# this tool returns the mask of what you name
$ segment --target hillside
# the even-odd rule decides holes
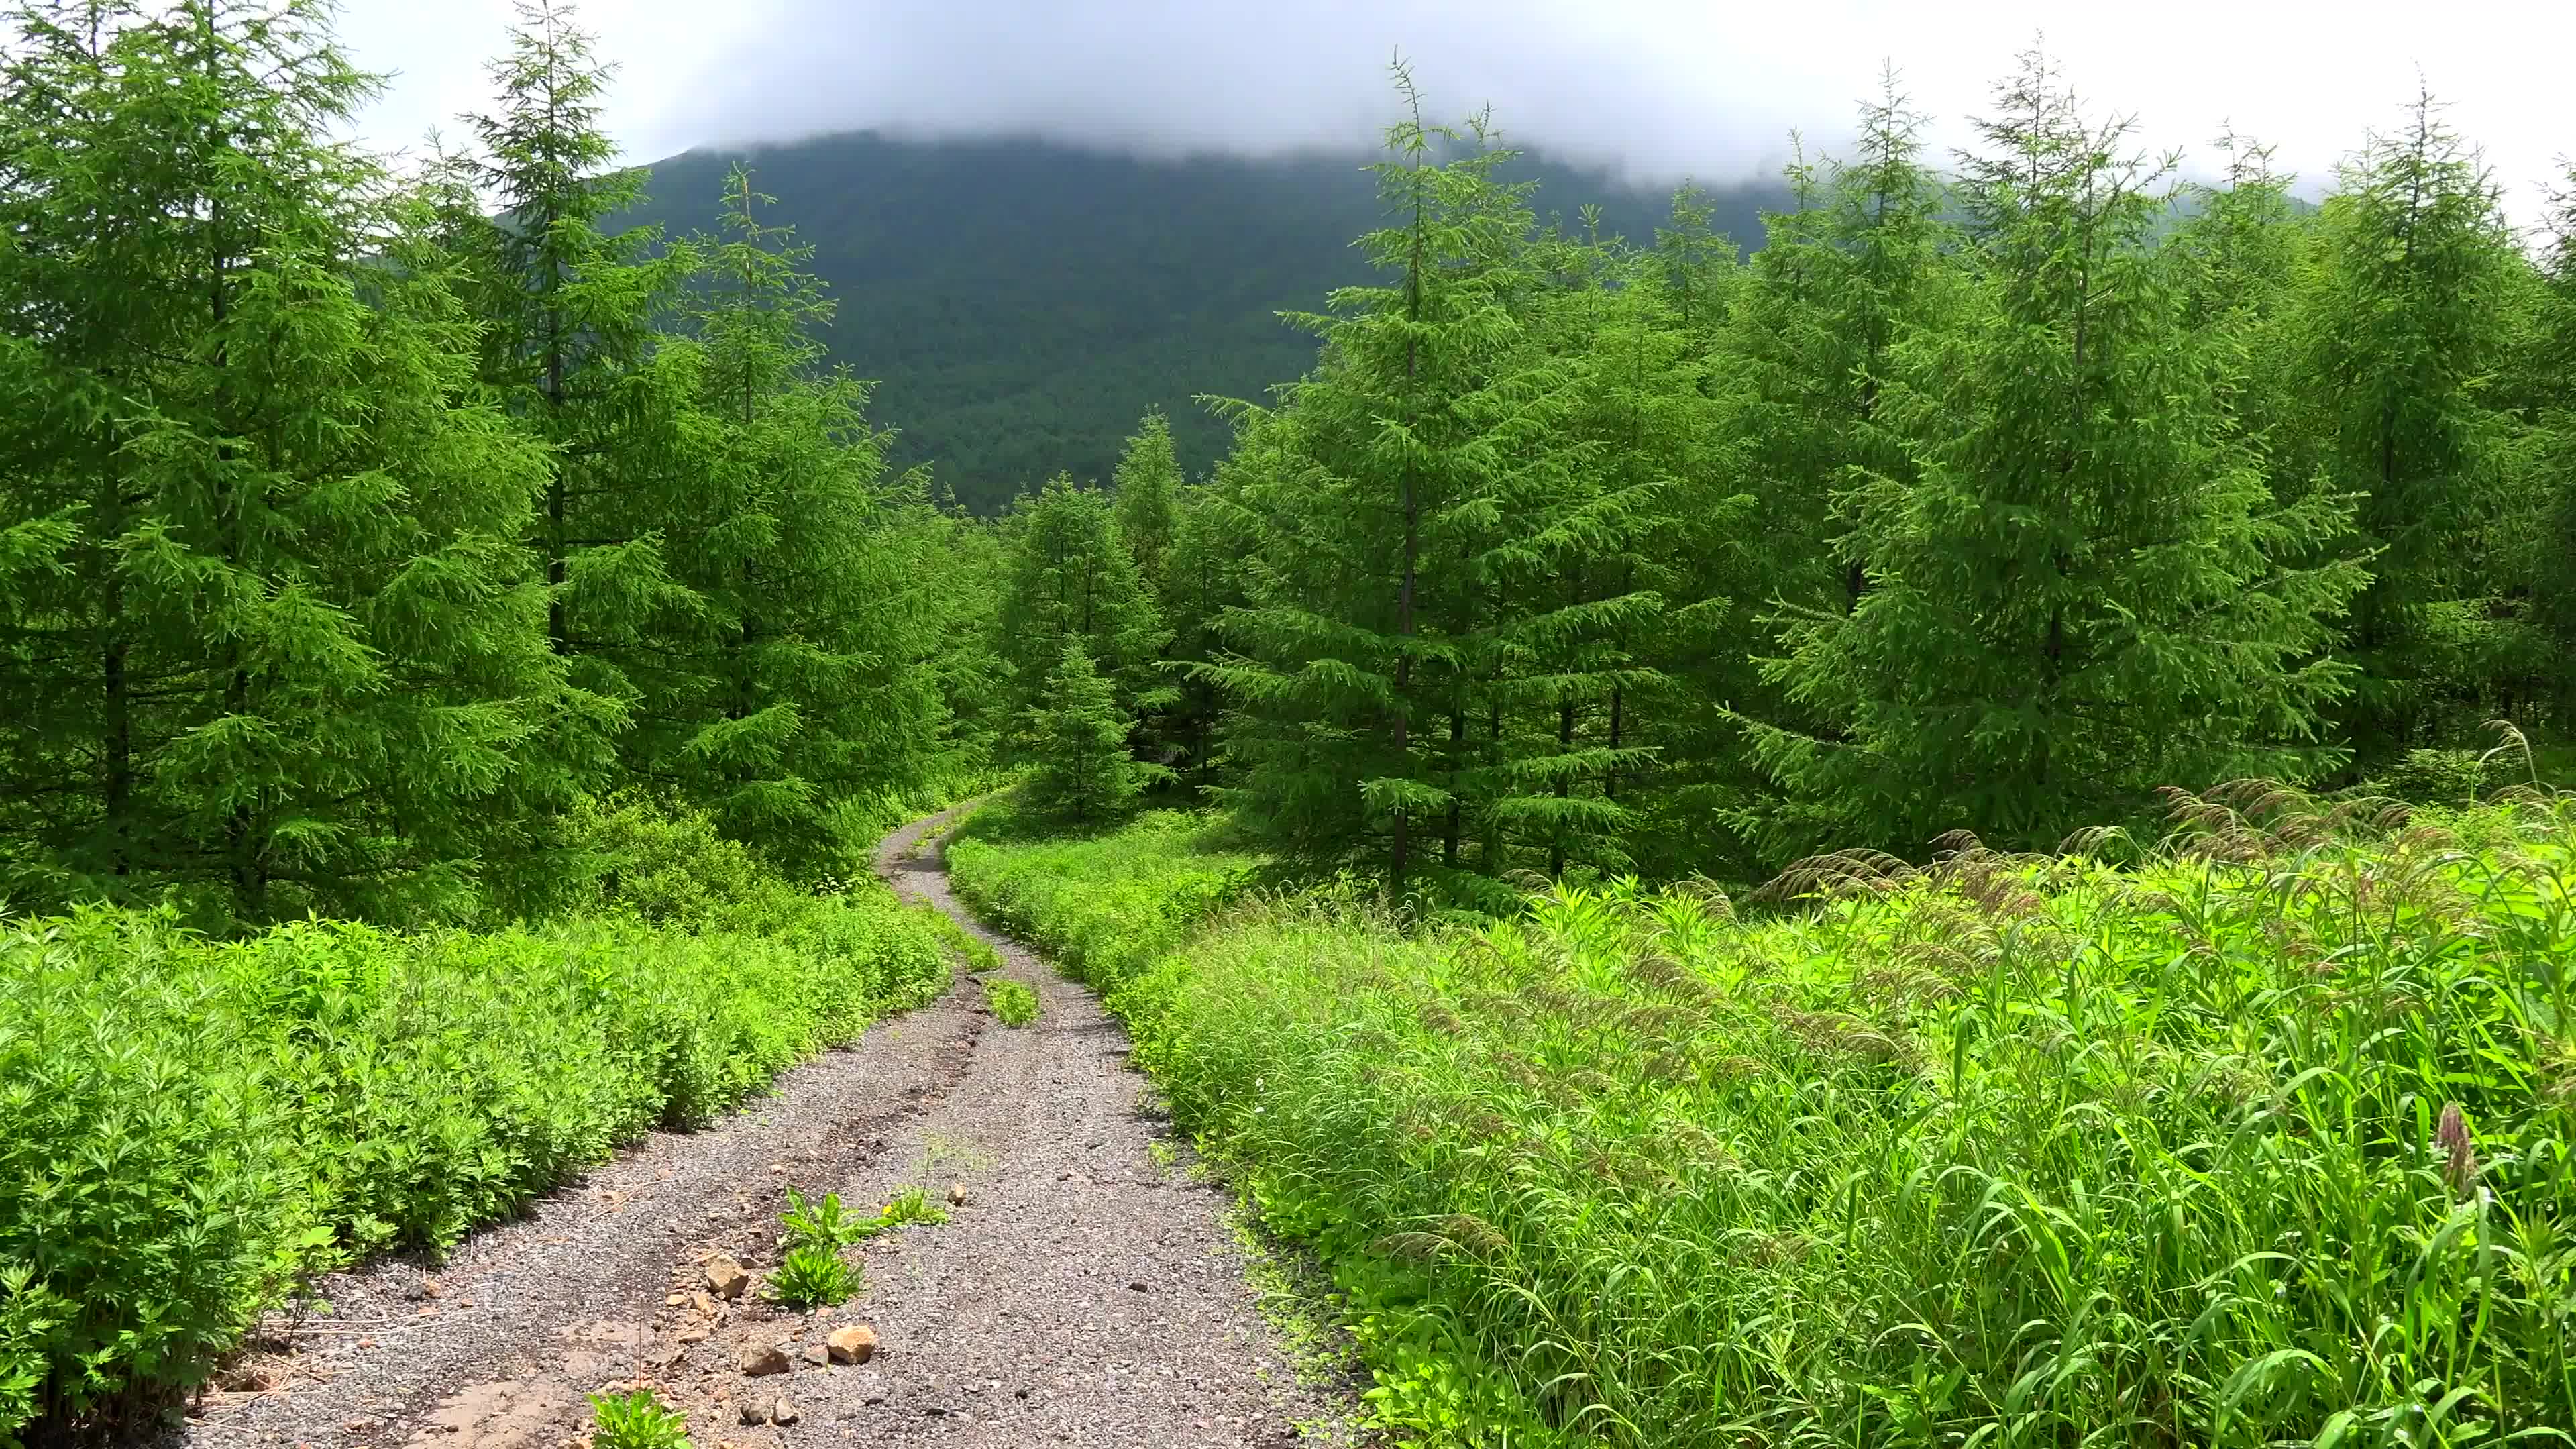
[[[831,352],[862,377],[881,379],[872,418],[901,431],[895,462],[930,460],[963,501],[987,509],[1058,469],[1105,478],[1139,415],[1158,404],[1172,415],[1184,466],[1197,473],[1223,449],[1223,427],[1191,401],[1199,393],[1250,397],[1307,369],[1314,342],[1275,319],[1280,308],[1318,306],[1328,289],[1366,279],[1352,239],[1376,224],[1377,205],[1366,157],[1156,162],[1024,142],[909,143],[858,133],[742,152],[694,151],[653,164],[650,203],[639,217],[684,232],[712,224],[727,168],[746,158],[761,189],[777,198],[776,218],[817,249],[812,265],[840,301]],[[1646,238],[1665,214],[1668,195],[1535,160],[1521,174],[1539,181],[1541,214],[1598,201],[1608,230]],[[1759,238],[1759,209],[1781,202],[1776,186],[1719,193],[1717,226],[1738,239]]]

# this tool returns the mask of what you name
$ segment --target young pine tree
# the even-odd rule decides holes
[[[2349,562],[2293,567],[2342,525],[2329,500],[2276,505],[2230,411],[2232,351],[2189,327],[2172,252],[2149,244],[2167,203],[2125,147],[2125,127],[2087,123],[2040,56],[1999,89],[2000,115],[1980,123],[1991,150],[1965,160],[1964,189],[1982,281],[1968,325],[1905,341],[1881,404],[1919,465],[1915,475],[1868,479],[1851,550],[1869,583],[1850,613],[1823,610],[1795,619],[1769,672],[1794,705],[1831,731],[1757,727],[1759,756],[1818,836],[1796,842],[1918,850],[1935,835],[1964,827],[1994,846],[2053,847],[2072,828],[2134,816],[2157,788],[2256,775],[2308,778],[2335,759],[2318,741],[2320,713],[2342,689],[2342,668],[2317,658],[2362,574]]]
[[[2325,205],[2319,229],[2324,256],[2306,304],[2308,396],[2331,490],[2359,497],[2356,530],[2370,551],[2371,582],[2352,606],[2343,655],[2361,671],[2345,717],[2346,732],[2363,768],[2472,729],[2494,711],[2487,677],[2493,648],[2494,525],[2508,514],[2510,421],[2487,390],[2514,350],[2522,261],[2493,186],[2469,147],[2440,123],[2434,101],[2419,96],[2400,135],[2372,139]]]
[[[1531,465],[1506,472],[1493,495],[1497,526],[1478,568],[1496,584],[1494,703],[1507,723],[1493,765],[1472,781],[1488,799],[1488,869],[1502,869],[1515,842],[1554,876],[1577,864],[1606,871],[1630,867],[1636,778],[1655,760],[1658,719],[1640,705],[1664,700],[1669,679],[1654,663],[1686,651],[1667,647],[1702,623],[1708,609],[1672,610],[1664,590],[1701,572],[1672,568],[1677,536],[1742,518],[1741,502],[1718,496],[1718,407],[1701,390],[1707,368],[1669,288],[1666,260],[1602,242],[1589,213],[1583,240],[1552,244],[1561,288],[1539,299],[1531,323],[1552,364],[1532,375],[1546,404],[1524,414]]]
[[[2535,419],[2530,438],[2532,527],[2528,547],[2528,611],[2537,657],[2556,662],[2544,671],[2553,735],[2561,741],[2576,736],[2576,671],[2565,664],[2576,657],[2576,165],[2569,166],[2565,189],[2555,195],[2527,371],[2531,380],[2525,389]]]
[[[2324,445],[2313,409],[2302,405],[2301,306],[2315,262],[2315,231],[2293,212],[2288,178],[2272,170],[2270,149],[2230,132],[2218,139],[2228,164],[2222,184],[2188,189],[2198,208],[2172,239],[2181,256],[2187,326],[2225,338],[2238,355],[2229,405],[2248,444],[2259,449],[2276,495],[2289,500],[2317,490],[2324,480]]]
[[[1142,577],[1150,584],[1162,577],[1162,560],[1173,539],[1177,499],[1184,485],[1167,418],[1158,409],[1145,416],[1137,433],[1128,438],[1113,477],[1114,514]]]
[[[473,331],[418,213],[371,164],[329,140],[370,86],[331,45],[323,4],[32,0],[11,10],[0,180],[0,313],[13,321],[0,361],[12,393],[0,536],[23,541],[0,644],[10,748],[0,823],[24,876],[0,886],[18,905],[176,893],[216,921],[255,922],[312,911],[412,921],[472,909],[479,861],[499,853],[569,792],[562,741],[615,723],[565,684],[519,542],[545,459],[473,395]]]
[[[1012,681],[1011,713],[1018,714],[1036,703],[1069,640],[1079,640],[1130,719],[1168,703],[1170,689],[1157,664],[1170,635],[1116,520],[1111,499],[1098,490],[1077,487],[1061,473],[1014,505],[1009,575],[1000,606],[998,647]]]
[[[1096,669],[1081,638],[1067,637],[1057,663],[1027,715],[1021,751],[1034,767],[1027,786],[1030,801],[1046,813],[1077,822],[1092,823],[1110,816],[1132,801],[1149,775],[1159,773],[1159,767],[1134,761],[1126,744],[1131,718],[1119,704],[1113,684]]]

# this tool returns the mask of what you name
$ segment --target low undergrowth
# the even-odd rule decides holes
[[[2399,821],[2332,814],[2276,794],[2181,799],[2177,837],[2120,865],[1955,850],[1927,871],[1868,856],[1813,861],[1756,917],[1710,889],[1556,888],[1509,922],[1409,930],[1353,894],[1245,901],[1189,934],[1190,895],[1143,910],[1136,882],[1204,880],[1167,821],[1107,839],[956,856],[960,891],[1046,942],[1075,938],[1180,1119],[1248,1182],[1269,1225],[1317,1246],[1348,1294],[1384,1418],[1449,1443],[2398,1445],[2567,1442],[2576,1417],[2576,1166],[2570,969],[2576,969],[2576,808],[2549,801]],[[1083,903],[1095,890],[1127,901],[1105,917]]]
[[[1040,1014],[1040,1001],[1034,989],[1020,981],[998,977],[987,977],[982,984],[988,1009],[1004,1026],[1023,1027],[1033,1023]]]
[[[547,926],[403,934],[350,923],[303,922],[232,942],[193,936],[165,915],[102,910],[0,922],[0,1440],[138,1425],[173,1394],[199,1384],[263,1311],[289,1301],[313,1275],[385,1250],[444,1251],[475,1226],[506,1217],[652,1128],[694,1128],[764,1088],[789,1065],[945,988],[950,962],[930,913],[901,906],[878,884],[822,895],[778,880],[697,822],[628,808],[591,822],[604,861],[578,912]]]

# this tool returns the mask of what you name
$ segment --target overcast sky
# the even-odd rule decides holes
[[[633,161],[692,148],[870,127],[923,136],[1034,135],[1118,150],[1264,152],[1371,141],[1395,104],[1384,65],[1401,48],[1442,120],[1489,102],[1509,140],[1662,183],[1688,174],[1716,184],[1776,171],[1792,128],[1830,148],[1889,58],[1944,145],[1956,142],[2037,29],[2096,111],[2137,114],[2144,140],[2196,150],[2225,125],[2277,145],[2279,161],[2315,188],[2372,128],[2393,129],[2422,72],[2454,127],[2481,144],[2520,221],[2535,220],[2558,157],[2576,151],[2576,113],[2564,105],[2567,57],[2576,53],[2576,3],[2552,0],[2169,0],[2137,6],[2030,0],[1796,0],[1762,4],[1693,0],[589,0],[578,13],[621,70],[606,120]],[[371,142],[403,147],[485,99],[484,58],[503,43],[510,0],[345,0],[343,36],[360,65],[399,73],[362,124]]]

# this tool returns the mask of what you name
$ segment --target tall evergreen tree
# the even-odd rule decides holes
[[[1151,585],[1162,577],[1162,557],[1170,547],[1176,524],[1175,511],[1183,482],[1167,418],[1158,409],[1145,416],[1137,433],[1129,437],[1113,477],[1114,514],[1141,575]]]
[[[571,0],[514,0],[519,18],[507,53],[490,64],[498,108],[466,118],[482,150],[461,165],[479,193],[500,202],[500,217],[449,216],[476,284],[474,301],[485,322],[483,376],[508,409],[554,454],[530,537],[550,591],[548,629],[555,651],[575,660],[575,682],[648,716],[673,714],[678,702],[646,697],[637,678],[702,623],[702,600],[671,579],[662,554],[667,533],[692,505],[686,428],[697,380],[685,356],[657,348],[661,327],[675,316],[694,261],[685,247],[664,247],[658,229],[614,224],[643,198],[644,172],[614,168],[615,146],[599,125],[600,102],[614,68],[597,60]],[[629,752],[670,739],[666,729],[630,736]],[[647,776],[671,772],[670,761],[636,760]]]
[[[1177,498],[1171,544],[1164,552],[1156,592],[1174,636],[1165,651],[1172,699],[1160,716],[1160,728],[1176,777],[1192,792],[1205,791],[1218,783],[1216,742],[1224,704],[1223,694],[1205,669],[1224,649],[1218,626],[1226,610],[1243,604],[1239,561],[1259,545],[1257,536],[1245,534],[1233,459],[1228,458],[1207,483],[1183,487]]]
[[[792,868],[820,868],[848,848],[835,831],[842,802],[908,792],[926,780],[938,728],[934,677],[921,665],[936,648],[911,601],[923,586],[885,535],[893,508],[920,491],[920,480],[887,478],[882,437],[867,425],[865,386],[825,368],[818,335],[833,311],[790,233],[761,221],[768,199],[737,166],[722,205],[723,234],[693,241],[704,271],[689,311],[697,387],[688,510],[674,517],[664,550],[671,576],[703,602],[702,627],[687,649],[670,649],[632,673],[661,707],[643,719],[635,758],[656,764],[665,782],[708,811],[724,830]]]
[[[1225,615],[1230,652],[1204,668],[1237,702],[1225,745],[1238,781],[1224,792],[1247,821],[1295,850],[1374,856],[1399,888],[1418,867],[1430,836],[1443,864],[1459,865],[1478,810],[1514,787],[1492,775],[1498,733],[1496,626],[1506,600],[1476,564],[1495,543],[1516,472],[1560,461],[1543,443],[1551,396],[1526,316],[1542,282],[1530,269],[1527,189],[1500,185],[1492,174],[1510,155],[1488,145],[1480,121],[1472,137],[1424,123],[1409,80],[1398,73],[1413,112],[1388,132],[1390,158],[1376,168],[1392,223],[1364,241],[1386,283],[1335,292],[1329,313],[1296,317],[1323,341],[1318,367],[1268,411],[1245,410],[1235,461],[1263,551],[1244,565],[1246,603]],[[1443,163],[1438,153],[1464,142],[1477,149]]]
[[[2190,187],[2183,196],[2198,208],[2173,239],[2183,258],[2186,321],[2193,329],[2224,337],[2239,356],[2230,407],[2247,442],[2260,450],[2275,492],[2284,499],[2302,496],[2323,486],[2325,439],[2301,396],[2301,299],[2313,285],[2314,232],[2293,213],[2288,177],[2271,169],[2271,149],[2230,131],[2216,143],[2227,163],[2221,184]]]
[[[1552,875],[1573,864],[1624,870],[1636,819],[1627,801],[1671,722],[1640,718],[1644,702],[1667,703],[1667,678],[1652,661],[1678,659],[1690,646],[1671,647],[1726,608],[1726,601],[1686,596],[1677,611],[1663,590],[1700,582],[1708,570],[1673,567],[1679,534],[1701,537],[1743,517],[1745,500],[1720,495],[1718,408],[1700,389],[1707,370],[1672,290],[1671,260],[1604,243],[1589,215],[1585,235],[1550,266],[1565,285],[1538,303],[1531,326],[1554,363],[1531,378],[1549,402],[1526,413],[1530,449],[1545,462],[1507,472],[1494,496],[1498,526],[1479,567],[1496,585],[1494,705],[1519,728],[1497,745],[1500,788],[1484,811],[1492,826],[1485,865],[1500,868],[1510,839],[1523,839]],[[1703,305],[1712,287],[1706,273],[1684,280]]]
[[[477,866],[569,790],[563,741],[615,723],[566,687],[519,544],[545,459],[473,396],[473,330],[415,208],[370,164],[329,138],[371,86],[331,45],[320,2],[23,0],[0,94],[0,316],[7,317],[9,489],[0,494],[0,536],[21,542],[0,656],[11,746],[0,833],[31,844],[5,888],[17,904],[176,892],[214,918],[249,922],[314,911],[407,918],[471,908]]]
[[[2319,742],[2319,714],[2341,691],[2343,668],[2315,658],[2362,574],[2349,562],[2288,566],[2342,525],[2330,499],[2275,505],[2228,409],[2233,353],[2189,327],[2173,254],[2149,244],[2167,206],[2126,146],[2126,126],[2087,123],[2042,56],[1998,88],[1999,115],[1979,124],[1991,150],[1963,159],[1963,188],[1983,283],[1968,326],[1917,334],[1897,348],[1896,383],[1880,397],[1916,464],[1916,475],[1867,479],[1853,549],[1869,585],[1850,612],[1822,608],[1794,620],[1770,674],[1809,717],[1842,722],[1833,733],[1759,727],[1763,763],[1804,809],[1793,824],[1833,842],[1918,849],[1937,832],[1966,827],[1995,845],[2052,846],[2070,828],[2134,815],[2156,787],[2262,774],[2306,779],[2335,756]]]
[[[2509,420],[2487,391],[2512,354],[2521,259],[2492,184],[2472,150],[2441,123],[2432,98],[2418,97],[2401,134],[2373,138],[2327,200],[2321,220],[2322,263],[2308,302],[2307,385],[2331,488],[2360,498],[2356,526],[2371,553],[2372,583],[2354,603],[2345,654],[2361,671],[2344,727],[2364,765],[2443,740],[2446,728],[2466,732],[2493,712],[2486,685],[2496,641],[2487,580],[2493,575],[2492,528],[2507,511]]]
[[[2576,657],[2576,164],[2569,164],[2565,188],[2554,196],[2527,368],[2531,381],[2526,388],[2534,422],[2529,440],[2531,525],[2527,539],[2529,610],[2537,660],[2543,661],[2541,684],[2555,710],[2550,724],[2560,740],[2576,734],[2576,671],[2565,662]]]

